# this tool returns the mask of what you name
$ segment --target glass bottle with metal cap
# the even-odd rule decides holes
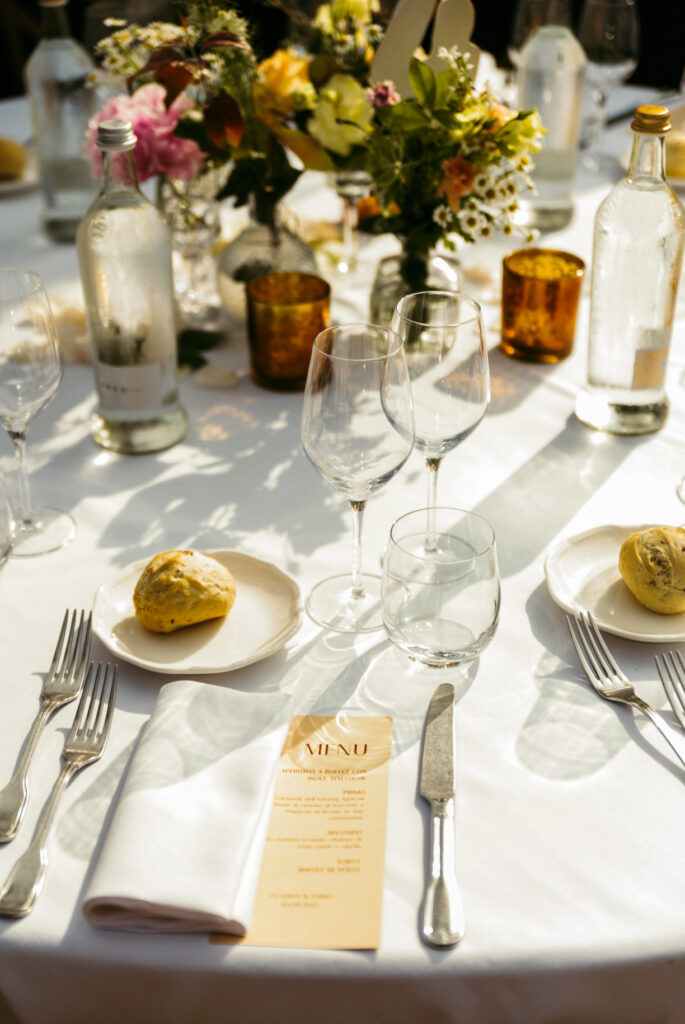
[[[664,175],[664,139],[671,127],[668,108],[660,106],[640,106],[632,123],[634,138],[629,171],[598,207],[594,230],[587,384],[578,397],[575,411],[579,419],[594,428],[617,434],[644,434],[661,428],[668,414],[665,378],[685,236],[685,213]]]
[[[93,78],[95,65],[88,53],[71,37],[67,16],[67,0],[40,0],[42,16],[42,39],[27,61],[25,76],[43,197],[43,225],[46,233],[56,241],[74,242],[79,221],[97,194],[97,184],[92,178],[84,150],[84,136],[89,119],[96,111],[98,99]]]
[[[77,248],[96,378],[98,404],[92,418],[92,433],[98,445],[122,453],[146,453],[170,447],[185,435],[188,420],[177,396],[177,327],[172,276],[170,231],[160,211],[139,191],[132,153],[137,141],[129,122],[115,118],[99,124],[96,143],[102,154],[101,191],[78,227]]]

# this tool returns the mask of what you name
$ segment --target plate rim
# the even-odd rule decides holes
[[[129,663],[146,670],[168,675],[218,675],[245,667],[276,653],[300,628],[302,616],[302,596],[300,586],[291,575],[271,561],[236,549],[226,548],[200,549],[191,549],[209,557],[232,555],[267,568],[287,582],[295,603],[294,611],[289,622],[265,644],[257,648],[250,654],[239,660],[222,667],[185,666],[181,668],[171,667],[139,657],[132,653],[125,652],[100,630],[96,613],[98,598],[102,599],[105,591],[121,582],[126,576],[145,567],[155,555],[138,559],[130,563],[118,573],[108,578],[96,589],[92,604],[93,619],[92,624],[93,633],[111,653]],[[192,550],[186,548],[174,550]]]
[[[550,566],[558,557],[562,549],[583,541],[594,534],[610,530],[626,531],[626,535],[659,525],[654,523],[631,524],[627,523],[604,523],[576,534],[566,536],[558,540],[546,555],[543,566],[548,592],[557,605],[569,613],[588,610],[577,605],[573,606],[561,598],[554,588],[550,579]],[[685,642],[685,631],[678,634],[650,634],[638,633],[605,620],[595,614],[597,625],[605,632],[627,639],[652,643],[678,643]],[[645,613],[650,610],[645,608]]]

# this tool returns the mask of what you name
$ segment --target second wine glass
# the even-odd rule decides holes
[[[578,29],[578,38],[586,53],[588,60],[586,75],[597,108],[596,117],[590,141],[590,151],[583,162],[592,170],[599,170],[608,161],[602,145],[607,122],[607,105],[611,93],[631,75],[637,65],[639,32],[638,14],[634,0],[585,0]]]
[[[31,557],[59,549],[73,537],[75,530],[73,518],[57,509],[33,508],[25,465],[26,431],[30,420],[48,404],[58,389],[62,375],[56,327],[42,281],[38,275],[29,271],[6,268],[0,270],[0,422],[7,431],[15,450],[19,483],[19,505],[16,511],[15,537],[12,552],[13,557]]]
[[[436,507],[438,471],[443,457],[469,436],[484,417],[490,402],[489,368],[485,334],[480,306],[475,300],[461,293],[433,291],[409,294],[398,302],[391,325],[402,339],[410,376],[414,407],[416,447],[425,457],[428,473],[428,509]]]
[[[329,328],[320,333],[314,342],[304,397],[301,429],[302,445],[307,456],[324,480],[346,496],[353,511],[353,551],[351,572],[327,578],[316,585],[307,599],[306,606],[309,616],[321,625],[342,632],[369,632],[382,627],[380,604],[380,576],[361,572],[361,539],[363,515],[367,499],[391,479],[407,460],[414,444],[414,430],[411,389],[402,343],[396,332],[385,327],[367,324],[350,324]]]

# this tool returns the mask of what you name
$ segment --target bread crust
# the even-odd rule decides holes
[[[168,633],[184,627],[228,614],[236,599],[235,582],[231,572],[213,558],[192,550],[171,550],[157,554],[146,566],[137,582],[133,596],[135,614],[144,627],[155,632]]]

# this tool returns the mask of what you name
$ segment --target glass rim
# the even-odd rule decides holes
[[[23,277],[27,283],[27,292],[42,292],[47,295],[47,291],[44,280],[37,272],[23,268],[10,266],[0,266],[0,281],[3,275],[8,274],[13,274]],[[5,297],[0,296],[4,300]]]
[[[479,302],[472,297],[463,292],[434,289],[427,289],[422,291],[411,293],[402,297],[396,304],[394,313],[404,321],[424,327],[457,327],[480,320],[482,323],[482,308]],[[403,304],[411,299],[426,295],[437,296],[444,296],[453,299],[457,298],[470,304],[473,314],[462,319],[435,324],[429,321],[408,315],[402,311]]]
[[[391,328],[381,325],[362,322],[347,323],[332,325],[319,332],[314,339],[313,348],[326,358],[340,362],[358,363],[381,362],[403,350],[403,342],[398,333]],[[383,354],[372,354],[357,357],[341,355],[326,351],[321,347],[320,342],[324,337],[342,329],[358,328],[366,330],[370,329],[386,336],[394,344]]]
[[[413,551],[408,551],[401,541],[395,534],[396,529],[408,518],[422,515],[427,518],[431,512],[435,513],[444,512],[457,513],[463,518],[475,520],[486,528],[490,538],[487,544],[479,545],[477,550],[467,557],[449,557],[445,560],[445,564],[460,564],[485,555],[495,547],[496,539],[494,528],[485,518],[474,512],[454,506],[443,506],[426,507],[409,511],[400,516],[392,523],[389,534],[390,540],[403,552],[418,561],[425,562],[431,561],[430,556],[417,554]],[[434,529],[435,535],[445,534],[445,530]]]
[[[309,272],[291,271],[283,271],[281,272],[271,272],[257,276],[247,283],[246,288],[249,299],[256,304],[274,307],[290,307],[300,305],[309,305],[313,303],[326,301],[331,296],[331,287],[328,281],[317,275]],[[303,296],[273,300],[259,292],[267,287],[267,279],[279,278],[292,277],[297,278],[304,284],[311,285],[311,293]]]
[[[565,250],[541,246],[529,248],[525,247],[511,251],[504,256],[502,260],[503,266],[509,274],[521,280],[534,280],[546,283],[554,283],[565,280],[571,281],[576,280],[584,275],[586,268],[586,262],[574,253]],[[523,253],[528,254],[547,254],[564,258],[574,263],[576,267],[576,273],[554,278],[541,278],[534,274],[522,272],[510,266],[510,260]]]

